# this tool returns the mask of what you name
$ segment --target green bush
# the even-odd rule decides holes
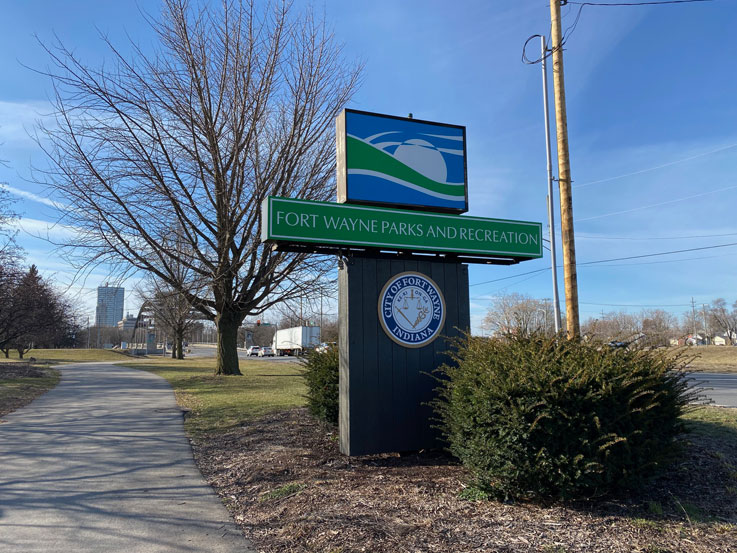
[[[306,381],[308,407],[311,413],[317,418],[336,425],[338,424],[339,401],[339,356],[337,347],[331,347],[323,352],[313,352],[309,353],[305,362],[303,375]]]
[[[654,351],[628,351],[554,338],[522,337],[503,340],[467,337],[458,341],[453,364],[441,367],[438,378],[440,383],[433,406],[450,451],[472,472],[473,485],[497,498],[510,499],[592,497],[637,484],[669,462],[677,451],[675,437],[686,429],[679,418],[695,395],[683,373],[676,370],[681,358]]]

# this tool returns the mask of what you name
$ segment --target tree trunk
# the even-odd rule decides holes
[[[2,350],[5,356],[5,358],[9,358],[9,353],[10,349],[4,349]]]
[[[19,355],[19,359],[23,359],[24,351],[24,349],[22,348],[17,348],[17,350]]]
[[[177,359],[177,344],[176,337],[172,344],[172,348],[171,357],[173,359]]]
[[[216,320],[217,328],[217,348],[216,367],[215,374],[222,375],[241,375],[239,368],[239,363],[237,349],[237,333],[241,322],[237,316],[233,313],[226,311],[218,316]]]
[[[175,342],[174,346],[176,349],[176,359],[184,359],[183,346],[183,332],[180,331],[175,334]]]

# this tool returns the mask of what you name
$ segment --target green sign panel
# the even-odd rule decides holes
[[[262,240],[298,244],[312,244],[365,247],[411,251],[494,257],[531,258],[542,258],[542,230],[541,223],[483,218],[324,202],[272,197],[264,201],[262,208]]]

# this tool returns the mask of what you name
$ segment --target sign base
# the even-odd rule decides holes
[[[340,418],[340,451],[347,455],[358,455],[421,450],[440,447],[437,430],[433,429],[432,410],[427,404],[433,397],[437,383],[432,375],[434,370],[451,359],[444,354],[450,347],[447,338],[457,337],[470,329],[468,267],[464,264],[398,259],[392,260],[362,257],[347,257],[340,262],[339,277]],[[407,347],[389,337],[379,319],[378,299],[386,284],[395,276],[406,272],[416,272],[430,278],[442,294],[445,302],[445,319],[438,338],[420,347]]]

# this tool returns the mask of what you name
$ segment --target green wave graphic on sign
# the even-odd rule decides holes
[[[411,184],[414,189],[420,189],[433,196],[443,196],[461,199],[465,198],[465,186],[461,183],[457,185],[438,182],[426,177],[385,152],[359,139],[348,135],[346,139],[347,143],[347,158],[346,162],[348,173],[352,170],[370,170],[378,176],[383,176],[393,181],[396,179]]]

